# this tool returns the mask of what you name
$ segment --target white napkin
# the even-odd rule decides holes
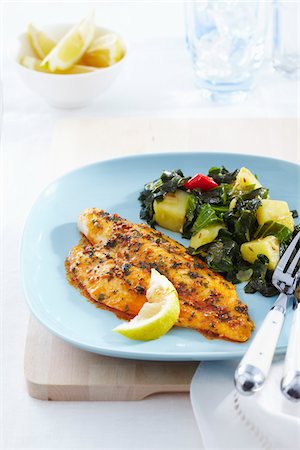
[[[253,396],[246,397],[237,393],[233,384],[234,373],[239,361],[205,362],[199,365],[192,381],[190,396],[197,423],[201,433],[205,448],[214,450],[235,449],[269,450],[273,449],[300,450],[300,404],[288,401],[282,394],[280,390],[280,384],[283,368],[283,359],[273,362],[268,379],[263,389]]]

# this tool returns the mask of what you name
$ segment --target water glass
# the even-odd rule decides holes
[[[273,65],[275,69],[292,79],[300,79],[300,8],[300,4],[298,0],[284,0],[275,0],[274,3],[273,38]]]
[[[216,101],[230,101],[237,98],[244,98],[252,86],[255,72],[260,68],[264,58],[266,29],[268,22],[268,14],[270,10],[269,2],[256,0],[198,0],[198,1],[185,1],[186,35],[186,39],[193,63],[197,85],[209,92],[211,98]]]

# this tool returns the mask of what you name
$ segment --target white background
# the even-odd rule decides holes
[[[3,266],[1,272],[2,337],[1,370],[3,377],[1,398],[2,412],[1,428],[3,449],[122,449],[190,449],[201,448],[201,437],[195,423],[188,395],[160,395],[141,402],[115,403],[69,403],[39,402],[28,397],[23,376],[23,358],[27,324],[29,314],[23,298],[19,269],[19,247],[22,228],[30,207],[37,195],[59,172],[58,166],[47,167],[47,161],[51,161],[51,142],[55,128],[62,118],[75,117],[132,115],[168,117],[172,116],[187,117],[296,117],[298,113],[299,84],[287,80],[273,71],[269,62],[259,77],[257,88],[247,101],[241,105],[216,107],[203,100],[194,86],[191,66],[184,42],[184,19],[182,2],[42,2],[7,2],[1,4],[2,75],[4,102],[1,163],[2,203],[4,239],[2,243]],[[17,76],[11,58],[16,47],[15,38],[31,22],[37,25],[79,21],[87,12],[90,6],[96,7],[97,24],[119,31],[129,43],[130,57],[122,74],[110,91],[88,108],[77,111],[60,111],[51,108],[24,86]],[[70,161],[70,169],[77,162]]]

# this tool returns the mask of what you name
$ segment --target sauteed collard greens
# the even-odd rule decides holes
[[[245,292],[250,293],[259,292],[265,296],[271,296],[278,293],[271,282],[272,274],[282,253],[300,227],[294,225],[294,218],[298,217],[297,211],[290,211],[288,204],[284,201],[270,199],[269,192],[247,168],[243,167],[230,172],[224,166],[211,168],[207,175],[197,174],[193,177],[185,177],[182,170],[164,171],[159,178],[146,184],[139,197],[141,204],[140,217],[153,227],[157,224],[162,227],[176,232],[180,232],[183,238],[189,239],[189,252],[202,258],[211,269],[222,274],[228,280],[235,283],[246,281]]]

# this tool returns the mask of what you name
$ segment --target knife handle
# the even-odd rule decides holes
[[[296,401],[300,401],[300,306],[297,302],[296,308],[294,312],[292,325],[291,327],[287,350],[285,360],[284,375],[281,381],[281,389],[284,394],[289,400]]]
[[[251,395],[262,388],[268,374],[284,320],[285,314],[285,308],[275,306],[267,314],[261,326],[240,363],[235,372],[235,385],[238,391],[244,395]],[[285,294],[279,294],[282,296]]]

